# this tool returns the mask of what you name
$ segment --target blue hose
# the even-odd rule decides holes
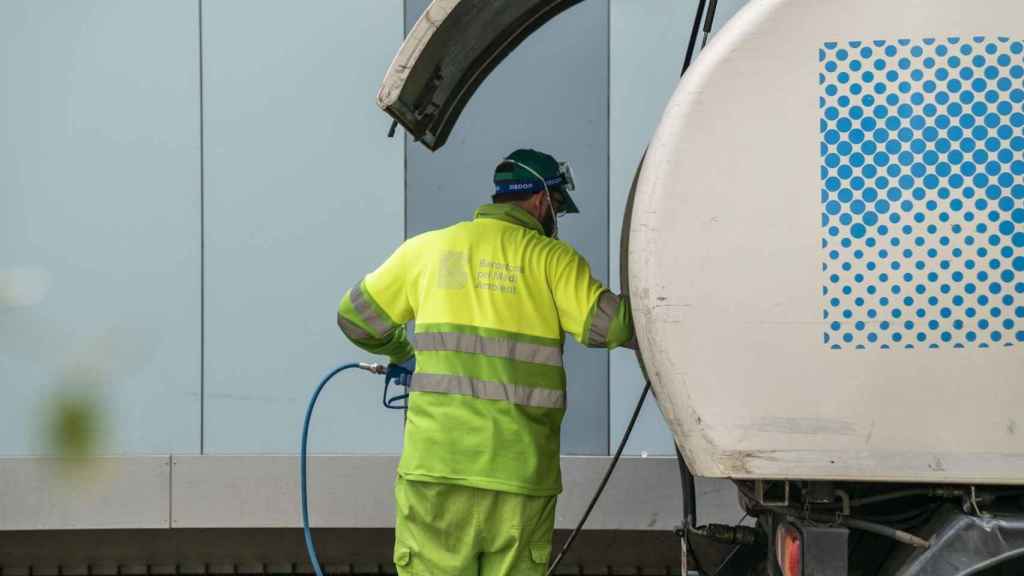
[[[307,490],[307,444],[308,434],[312,413],[319,395],[326,384],[337,374],[348,369],[364,367],[357,363],[351,363],[337,367],[325,376],[316,389],[310,401],[306,411],[301,440],[300,461],[300,484],[302,515],[304,535],[307,551],[314,570],[317,576],[324,576],[313,544],[309,521]]]

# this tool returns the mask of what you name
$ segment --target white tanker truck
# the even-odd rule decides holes
[[[627,211],[623,257],[645,371],[689,470],[696,476],[731,479],[755,527],[700,526],[689,516],[680,532],[702,574],[843,574],[1024,574],[1024,3],[1019,0],[751,0],[710,43],[680,82],[650,143]],[[408,36],[384,80],[378,104],[430,150],[440,148],[475,88],[526,36],[579,0],[434,0]]]

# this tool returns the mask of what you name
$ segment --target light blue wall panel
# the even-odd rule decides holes
[[[376,90],[402,39],[402,0],[300,1],[204,0],[203,9],[205,111],[205,451],[209,453],[268,453],[297,451],[305,403],[324,372],[340,362],[369,358],[346,342],[336,325],[336,309],[343,292],[387,257],[403,238],[403,150],[401,138],[386,139],[389,120],[375,105]],[[312,434],[312,450],[335,452],[398,452],[403,417],[380,406],[382,378],[361,373],[339,377],[321,398]]]
[[[31,0],[6,0],[0,4],[0,71],[0,284],[0,423],[0,455],[30,455],[46,451],[44,424],[59,398],[90,395],[98,400],[103,453],[193,453],[199,451],[200,367],[199,121],[197,4],[173,0],[42,2]]]
[[[643,153],[661,117],[665,105],[676,87],[698,0],[612,0],[610,19],[610,170],[610,277],[615,290],[619,290],[620,264],[619,259],[621,226],[629,189]],[[643,387],[643,378],[633,352],[626,350],[614,350],[610,357],[610,449],[614,450],[621,438]],[[649,397],[625,450],[628,454],[674,455],[673,440],[654,400]],[[720,0],[712,33],[717,30],[744,4],[743,0]],[[697,40],[697,49],[702,39],[702,35]]]
[[[532,35],[498,66],[480,87],[463,112],[446,146],[434,154],[412,141],[408,142],[408,235],[413,235],[470,218],[478,205],[491,201],[493,169],[499,160],[518,147],[536,148],[572,163],[578,184],[574,196],[583,213],[560,219],[561,237],[575,246],[590,263],[596,279],[608,280],[608,125],[607,121],[608,59],[608,0],[589,0],[564,12]],[[566,366],[568,374],[568,409],[562,432],[562,452],[568,454],[606,454],[608,441],[608,351],[583,349],[569,336],[566,347]],[[428,4],[425,0],[406,0],[407,27],[412,25]]]

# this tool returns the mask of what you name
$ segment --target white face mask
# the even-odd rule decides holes
[[[509,162],[518,165],[531,173],[541,181],[544,187],[545,197],[548,204],[549,211],[552,221],[552,229],[551,238],[558,239],[558,232],[557,215],[553,209],[553,205],[546,180],[537,172],[528,166],[513,159],[507,158],[502,161],[505,162]]]

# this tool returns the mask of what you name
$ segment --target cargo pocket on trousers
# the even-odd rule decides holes
[[[551,549],[551,543],[539,542],[530,544],[530,555],[533,562],[539,564],[547,565],[550,559]]]
[[[408,567],[412,558],[412,552],[408,547],[401,545],[396,545],[394,550],[393,561],[396,566],[401,567]]]

